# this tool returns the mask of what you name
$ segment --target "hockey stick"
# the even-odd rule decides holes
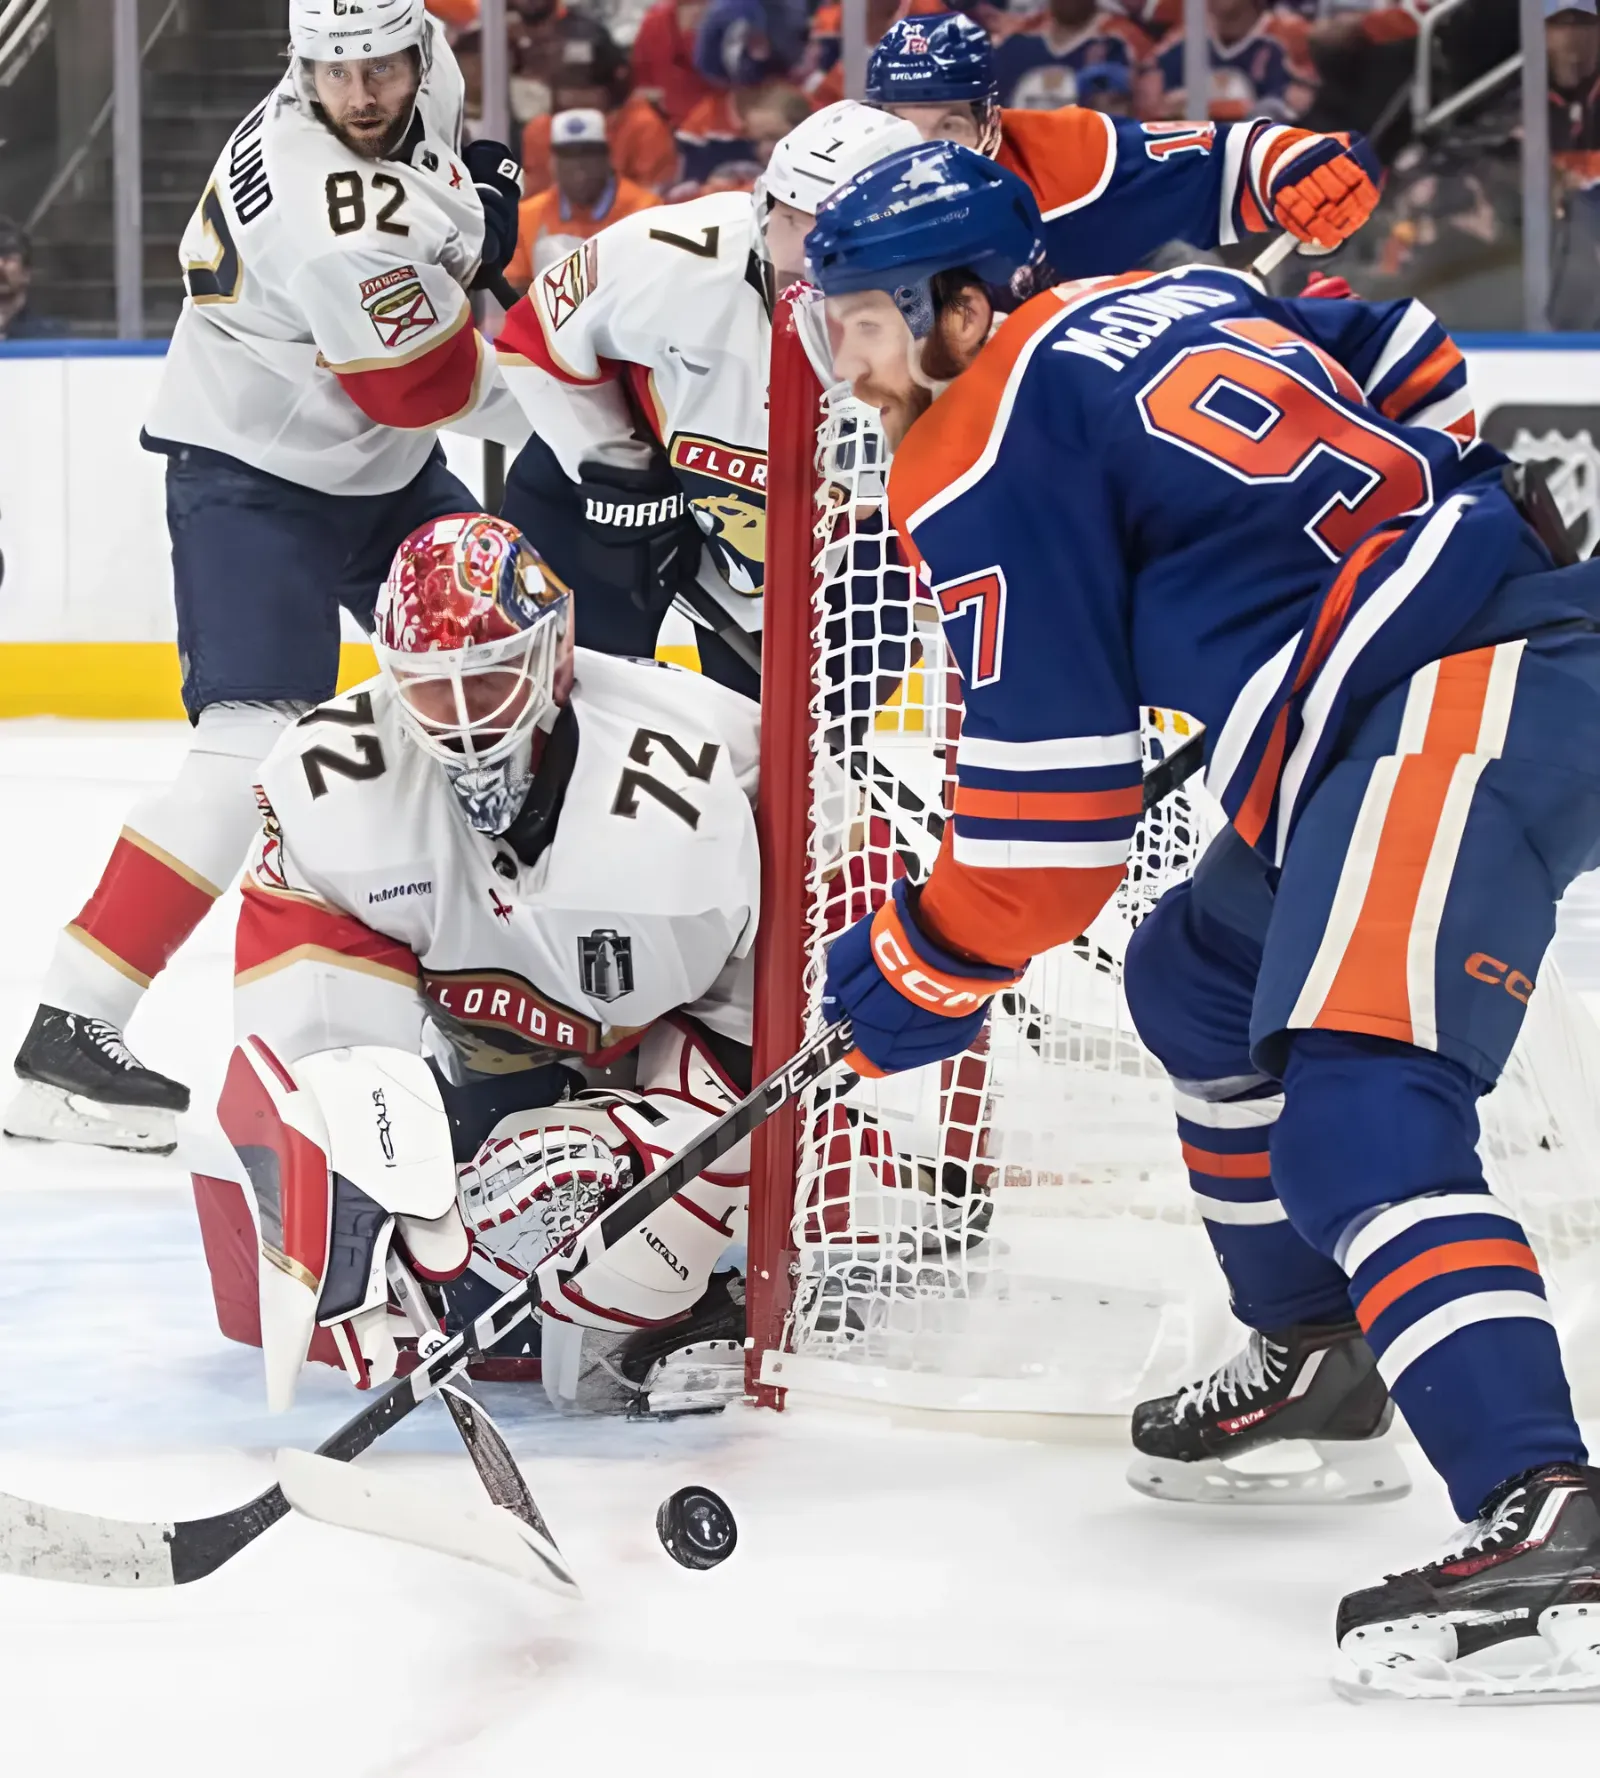
[[[204,1518],[167,1522],[122,1520],[66,1510],[0,1494],[0,1572],[104,1586],[155,1588],[186,1584],[214,1572],[287,1514],[290,1502],[282,1486],[276,1484],[242,1505]],[[617,1240],[787,1103],[839,1065],[854,1042],[848,1023],[828,1028],[605,1214],[606,1239]],[[514,1286],[469,1325],[422,1358],[410,1375],[396,1381],[316,1448],[316,1456],[347,1464],[429,1397],[442,1391],[473,1356],[490,1348],[531,1315],[540,1290],[536,1274]]]

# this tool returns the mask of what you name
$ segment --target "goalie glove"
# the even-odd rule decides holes
[[[744,1238],[749,1162],[748,1142],[743,1142],[633,1228],[611,1240],[606,1229],[608,1206],[540,1265],[542,1374],[548,1398],[563,1411],[611,1412],[639,1404],[641,1379],[680,1338],[696,1348],[711,1331],[725,1344],[720,1308],[705,1322],[713,1269],[731,1245]],[[625,1144],[634,1181],[641,1181],[692,1141],[733,1104],[736,1096],[695,1038],[662,1025],[651,1032],[641,1047],[640,1078],[655,1083],[644,1093],[582,1096],[594,1102],[605,1099],[615,1142]]]
[[[631,1181],[630,1158],[611,1146],[617,1135],[604,1107],[579,1100],[508,1115],[498,1123],[473,1158],[458,1169],[460,1210],[473,1244],[472,1269],[503,1290],[511,1282],[525,1278],[543,1258],[614,1200]]]

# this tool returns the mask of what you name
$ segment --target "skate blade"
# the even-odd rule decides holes
[[[1128,1484],[1147,1497],[1193,1504],[1294,1506],[1364,1504],[1400,1499],[1410,1493],[1411,1483],[1402,1458],[1389,1441],[1295,1441],[1259,1447],[1228,1463],[1216,1458],[1192,1462],[1138,1455],[1127,1471]],[[1298,1455],[1306,1459],[1298,1465],[1291,1460]]]
[[[1348,1648],[1362,1633],[1351,1632],[1337,1658],[1331,1682],[1337,1694],[1355,1703],[1432,1701],[1465,1705],[1579,1702],[1600,1700],[1600,1607],[1567,1603],[1541,1612],[1535,1634],[1512,1638],[1464,1657],[1454,1657],[1455,1633],[1449,1620],[1426,1616],[1385,1626],[1383,1659],[1362,1659],[1367,1651]]]
[[[23,1081],[4,1116],[3,1133],[19,1139],[97,1146],[121,1151],[163,1154],[175,1152],[177,1142],[175,1113],[161,1109],[101,1103],[39,1082]]]
[[[686,1346],[669,1354],[648,1374],[633,1412],[638,1416],[657,1418],[721,1412],[730,1401],[742,1399],[744,1388],[744,1355],[742,1343],[730,1340],[712,1340]]]

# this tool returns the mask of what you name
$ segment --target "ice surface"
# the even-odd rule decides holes
[[[167,1594],[120,1594],[0,1577],[0,1772],[39,1778],[476,1778],[476,1774],[862,1778],[1229,1773],[1501,1773],[1592,1755],[1594,1713],[1344,1705],[1327,1688],[1333,1608],[1342,1590],[1429,1553],[1452,1523],[1441,1491],[1411,1454],[1419,1489],[1408,1502],[1341,1513],[1288,1508],[1254,1515],[1150,1503],[1125,1487],[1121,1428],[1093,1421],[1073,1440],[1034,1442],[910,1428],[814,1408],[649,1426],[556,1422],[536,1391],[486,1391],[588,1596],[573,1606],[450,1559],[291,1519],[211,1579]],[[216,1334],[185,1177],[174,1162],[5,1143],[0,1154],[0,1490],[122,1516],[191,1516],[234,1504],[268,1483],[274,1443],[312,1444],[353,1409],[353,1395],[333,1373],[310,1373],[294,1415],[273,1423],[264,1411],[257,1357]],[[171,770],[185,741],[176,727],[1,723],[0,1051],[9,1056],[28,1021],[55,929],[82,904],[138,786]],[[149,997],[130,1035],[144,1058],[213,1094],[227,1053],[227,909],[210,919]],[[707,1575],[678,1570],[653,1536],[656,1504],[689,1480],[721,1491],[740,1518],[738,1553]],[[443,1414],[427,1408],[388,1439],[373,1460],[466,1498],[477,1486]]]

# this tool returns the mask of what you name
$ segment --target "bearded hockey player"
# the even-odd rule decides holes
[[[165,456],[184,704],[195,731],[177,779],[134,808],[92,898],[60,937],[33,1025],[15,1062],[23,1085],[4,1118],[9,1134],[167,1152],[188,1089],[135,1061],[121,1035],[142,994],[241,865],[256,818],[250,787],[257,765],[285,724],[336,687],[341,605],[369,628],[374,597],[398,542],[421,521],[475,504],[445,465],[436,434],[446,424],[491,432],[515,448],[527,430],[473,324],[467,292],[515,248],[516,165],[492,143],[461,150],[463,79],[423,0],[291,0],[289,69],[278,87],[242,121],[221,154],[180,246],[187,294],[143,442]]]
[[[286,1406],[315,1336],[363,1388],[392,1376],[397,1359],[389,1294],[470,1320],[580,1223],[689,1140],[747,1089],[751,949],[760,899],[754,816],[758,716],[744,698],[677,669],[574,650],[571,596],[505,520],[467,513],[426,525],[403,543],[378,601],[375,641],[382,677],[313,712],[282,738],[261,771],[262,841],[246,880],[237,940],[236,1049],[217,1112],[238,1159],[196,1184],[223,1327],[263,1344],[270,1400]],[[616,1245],[544,1319],[543,1382],[558,1405],[593,1410],[628,1406],[714,1406],[742,1386],[743,1286],[711,1268],[742,1232],[748,1160],[742,1147]],[[590,1091],[584,1077],[627,1064],[632,1087]],[[695,1357],[696,1385],[663,1382],[663,1362]]]
[[[510,315],[497,344],[507,379],[537,430],[509,474],[503,514],[534,537],[557,571],[573,585],[583,609],[586,645],[619,655],[651,657],[673,600],[691,621],[703,671],[756,698],[766,538],[767,375],[773,290],[802,273],[803,239],[818,202],[842,180],[890,149],[917,140],[913,128],[869,107],[843,100],[813,115],[779,143],[753,195],[720,192],[622,220],[538,277]]]
[[[1133,936],[1125,988],[1141,1036],[1172,1074],[1186,1163],[1250,1347],[1213,1377],[1135,1412],[1136,1480],[1150,1491],[1200,1497],[1210,1461],[1279,1436],[1357,1443],[1380,1432],[1391,1393],[1468,1526],[1453,1554],[1346,1598],[1337,1615],[1343,1684],[1362,1695],[1600,1694],[1600,1473],[1587,1466],[1538,1263],[1520,1224],[1485,1187],[1474,1108],[1510,1055],[1566,886],[1600,854],[1600,563],[1559,568],[1510,493],[1501,454],[1475,441],[1461,354],[1419,305],[1271,301],[1249,275],[1206,266],[1063,284],[1039,293],[990,331],[1044,251],[1034,198],[1017,177],[957,145],[894,154],[824,204],[807,247],[843,378],[880,411],[891,442],[890,515],[962,663],[966,701],[953,819],[934,871],[835,941],[825,1005],[853,1022],[858,1071],[887,1073],[960,1053],[1032,956],[1083,931],[1117,885],[1140,812],[1140,706],[1179,707],[1205,722],[1208,783],[1232,824]]]
[[[957,141],[987,154],[1028,183],[1041,211],[1047,260],[1059,276],[1125,272],[1174,239],[1202,249],[1225,246],[1278,227],[1322,249],[1335,247],[1362,225],[1378,200],[1379,162],[1360,135],[1324,135],[1261,118],[1235,123],[1137,122],[1071,104],[1052,111],[1000,108],[989,35],[970,17],[956,13],[903,19],[889,28],[868,62],[867,99],[913,122],[925,138]]]

